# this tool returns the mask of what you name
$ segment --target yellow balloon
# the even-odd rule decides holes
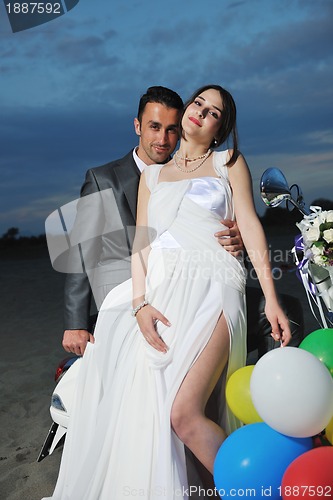
[[[254,365],[250,365],[239,369],[231,375],[226,385],[226,399],[229,406],[234,415],[242,422],[246,424],[254,423],[263,421],[257,412],[253,404],[250,389],[250,381]]]
[[[329,442],[333,445],[333,415],[330,421],[326,427],[325,430],[325,436]]]

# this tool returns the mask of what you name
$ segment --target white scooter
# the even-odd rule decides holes
[[[299,275],[306,293],[311,311],[317,322],[321,328],[332,328],[333,324],[333,241],[330,234],[333,229],[333,210],[326,211],[317,206],[305,207],[302,194],[298,185],[294,184],[290,188],[284,175],[278,168],[269,168],[263,173],[260,184],[261,196],[266,206],[274,208],[285,202],[294,206],[302,213],[303,219],[297,225],[301,233],[295,241],[295,246],[292,251],[294,256],[294,261],[297,266]],[[291,195],[295,192],[296,196]]]
[[[41,461],[53,452],[58,446],[62,444],[64,438],[67,430],[73,397],[75,382],[80,366],[82,358],[77,356],[67,358],[60,363],[56,371],[55,378],[58,383],[55,388],[51,398],[50,412],[53,423],[50,428],[40,452],[37,459],[37,463]]]

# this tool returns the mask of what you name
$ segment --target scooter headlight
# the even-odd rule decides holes
[[[52,396],[51,401],[51,406],[58,410],[66,412],[67,411],[59,395],[58,395],[54,393]]]

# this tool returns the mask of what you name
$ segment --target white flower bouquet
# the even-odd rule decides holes
[[[301,231],[303,237],[304,249],[304,254],[307,259],[319,266],[325,267],[329,267],[333,266],[333,210],[323,211],[318,207],[309,207],[315,212],[305,217],[301,222],[296,224]]]
[[[323,211],[320,207],[310,206],[312,213],[304,217],[302,221],[296,224],[301,231],[303,243],[302,242],[303,260],[297,264],[301,273],[302,280],[308,294],[312,296],[319,309],[322,326],[328,328],[327,319],[332,325],[333,317],[333,210]],[[320,299],[322,299],[328,311],[325,319],[325,316],[320,303]]]

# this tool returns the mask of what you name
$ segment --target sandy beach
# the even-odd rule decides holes
[[[37,464],[36,460],[51,423],[49,411],[50,398],[55,385],[53,377],[58,362],[67,355],[61,346],[62,332],[62,295],[64,276],[54,271],[46,253],[36,258],[27,259],[24,255],[13,258],[9,255],[0,260],[0,273],[2,286],[1,315],[1,407],[0,498],[7,500],[37,500],[52,494],[57,475],[62,449],[58,449],[49,457]],[[318,327],[309,310],[306,297],[301,284],[292,273],[286,273],[276,282],[278,290],[299,297],[304,305],[305,333],[309,333]],[[292,245],[292,236],[274,236],[270,240],[274,248],[289,249]]]
[[[53,377],[57,363],[67,355],[61,346],[62,330],[62,293],[64,276],[53,271],[47,256],[28,260],[20,259],[0,261],[0,271],[2,288],[1,313],[1,392],[2,399],[1,410],[0,498],[5,500],[37,500],[52,493],[56,478],[62,450],[56,450],[52,456],[40,463],[35,462],[51,423],[49,412],[50,397],[55,385]]]

